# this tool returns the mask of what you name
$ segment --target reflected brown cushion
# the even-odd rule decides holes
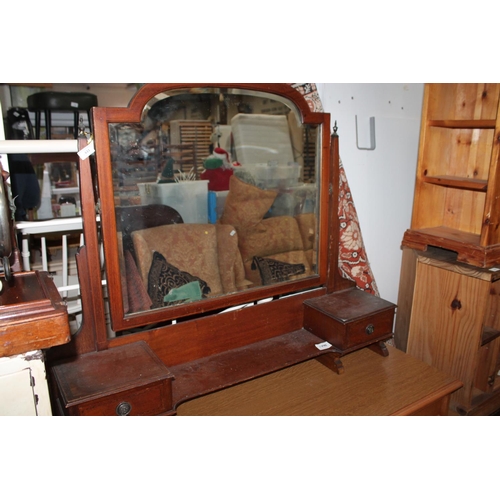
[[[303,278],[311,275],[311,271],[306,254],[303,250],[297,250],[271,255],[264,256],[266,258],[271,259],[289,264],[300,264],[304,266],[304,272],[297,275],[290,275],[288,279],[289,281]],[[247,279],[251,280],[256,285],[263,285],[261,276],[258,268],[252,269],[253,265],[253,260],[245,262],[245,271]]]
[[[276,191],[263,190],[239,180],[237,176],[233,175],[230,180],[230,186],[220,221],[223,224],[228,224],[234,226],[239,233],[242,230],[259,224],[271,207],[277,195]]]
[[[316,269],[317,261],[317,239],[316,235],[318,230],[316,221],[317,221],[315,214],[311,213],[306,213],[304,214],[300,214],[295,217],[299,227],[308,261],[312,269]]]
[[[292,216],[279,216],[263,220],[259,225],[258,229],[254,230],[241,231],[238,236],[241,255],[244,263],[252,260],[254,256],[269,257],[274,254],[289,252],[299,250],[303,250],[303,243],[297,222]]]
[[[216,228],[214,224],[173,224],[135,231],[131,234],[133,242],[139,271],[144,282],[148,284],[148,276],[154,251],[161,253],[169,263],[179,269],[198,277],[207,283],[211,290],[211,296],[216,296],[223,293],[223,289],[219,269]]]
[[[220,224],[215,224],[217,239],[219,269],[220,277],[224,293],[231,293],[236,291],[245,289],[253,283],[245,279],[245,271],[238,245],[238,234],[234,227],[230,225]]]
[[[296,221],[297,221],[303,242],[304,250],[316,249],[316,236],[317,230],[316,221],[316,217],[314,213],[305,213],[294,216]]]
[[[151,299],[154,308],[162,307],[165,305],[164,298],[171,290],[178,288],[189,283],[197,281],[200,285],[201,292],[204,298],[210,293],[210,289],[205,281],[199,278],[177,268],[169,263],[161,253],[154,251],[152,261],[148,277],[148,293]]]

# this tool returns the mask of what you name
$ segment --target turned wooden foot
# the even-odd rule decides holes
[[[338,374],[344,374],[344,367],[340,358],[339,355],[331,353],[327,353],[318,357],[317,360],[321,362],[325,366]]]
[[[385,344],[385,342],[381,341],[376,343],[369,346],[369,348],[378,354],[379,354],[385,357],[389,355],[389,352]]]

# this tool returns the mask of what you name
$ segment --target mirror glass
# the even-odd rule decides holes
[[[122,293],[125,315],[161,308],[170,308],[317,276],[321,125],[302,123],[301,114],[292,101],[279,95],[233,88],[193,88],[164,92],[155,96],[145,105],[140,123],[110,122],[108,126]]]

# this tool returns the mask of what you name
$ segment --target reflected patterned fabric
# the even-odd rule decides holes
[[[154,308],[165,306],[164,299],[171,291],[189,283],[198,282],[202,293],[205,298],[211,292],[210,288],[207,283],[199,278],[179,269],[168,262],[162,254],[158,252],[154,252],[150,270],[148,277],[148,293],[152,301]]]
[[[256,257],[253,258],[252,269],[258,269],[260,273],[263,285],[267,285],[287,281],[292,276],[303,274],[305,271],[305,266],[302,264],[291,264],[273,259],[267,258]]]
[[[378,288],[368,260],[362,237],[359,221],[343,165],[340,160],[339,202],[338,211],[340,226],[339,251],[339,268],[343,277],[354,281],[358,287],[374,295],[379,296]],[[322,105],[315,83],[293,83],[289,84],[302,94],[308,103],[311,110],[315,112],[324,112]]]

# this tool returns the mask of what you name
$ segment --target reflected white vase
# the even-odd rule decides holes
[[[49,171],[46,165],[43,172],[41,202],[40,206],[37,212],[38,219],[49,219],[53,218],[52,206],[51,195],[51,188]]]

